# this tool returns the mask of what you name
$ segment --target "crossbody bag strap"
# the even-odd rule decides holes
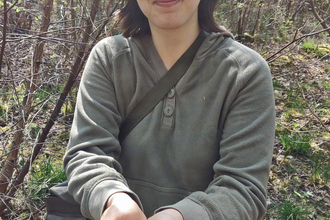
[[[203,31],[201,31],[198,37],[188,49],[170,69],[163,78],[161,78],[158,82],[143,98],[135,107],[130,113],[124,121],[120,128],[119,141],[122,142],[126,137],[141,120],[159,103],[170,90],[182,77],[186,72],[191,64],[197,52],[205,38],[207,34]]]

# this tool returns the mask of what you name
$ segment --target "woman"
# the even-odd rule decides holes
[[[125,38],[117,36],[104,39],[95,46],[86,65],[78,94],[76,110],[67,152],[64,159],[65,170],[69,180],[69,192],[81,205],[83,215],[91,219],[116,220],[126,219],[135,220],[180,220],[261,219],[266,209],[266,190],[272,154],[275,120],[274,101],[270,71],[265,61],[258,54],[233,40],[228,33],[217,26],[212,18],[216,0],[130,0],[119,14]],[[155,84],[174,64],[196,39],[200,32],[208,33],[188,70],[172,90],[131,132],[120,144],[118,140],[119,129],[123,121],[134,107]]]

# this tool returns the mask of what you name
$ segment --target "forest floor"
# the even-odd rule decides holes
[[[268,187],[268,210],[264,219],[279,219],[284,220],[293,219],[330,219],[330,131],[330,44],[313,40],[306,40],[293,50],[281,56],[269,64],[273,75],[273,82],[276,104],[276,116],[277,120],[275,144],[272,165]],[[276,44],[271,45],[248,45],[261,53],[266,58],[281,48]]]

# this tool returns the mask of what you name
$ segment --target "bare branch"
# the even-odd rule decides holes
[[[18,2],[18,0],[16,0],[14,4],[11,5],[13,6],[11,6],[6,10],[5,8],[4,10],[7,14],[15,5],[16,7],[16,5]],[[5,2],[6,0],[3,1]]]
[[[316,35],[330,30],[330,28],[326,28],[328,29],[324,29],[320,31],[314,32],[307,34],[304,35],[298,38],[296,38],[297,33],[296,35],[295,33],[294,39],[289,43],[283,47],[275,53],[266,59],[269,63],[274,61],[274,60],[278,58],[276,56],[276,55],[280,54],[280,53],[291,45],[295,43],[295,42],[299,42],[305,38],[308,37]],[[275,57],[276,57],[277,58],[273,58]]]
[[[7,0],[4,0],[4,8],[3,23],[4,21],[3,29],[2,44],[0,52],[0,80],[2,75],[1,73],[2,65],[2,64],[4,53],[6,43],[6,39],[7,23]]]

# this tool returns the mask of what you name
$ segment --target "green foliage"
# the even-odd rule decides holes
[[[67,100],[63,105],[61,109],[61,112],[64,116],[65,114],[65,119],[70,121],[73,120],[73,116],[75,108],[75,96],[77,93],[77,88],[75,88],[69,93],[70,95],[70,96]],[[61,86],[57,88],[59,93],[63,91],[64,87],[65,86]]]
[[[75,103],[74,103],[70,101],[66,101],[68,102],[64,103],[61,109],[61,111],[64,115],[73,114],[74,112]]]
[[[324,69],[326,73],[330,73],[330,65],[328,65],[330,64],[326,65],[325,64]]]
[[[35,123],[30,123],[28,127],[30,137],[33,139],[37,138],[39,133],[42,129],[41,126]]]
[[[245,5],[244,3],[237,3],[237,7],[238,9],[242,9]]]
[[[37,162],[36,166],[31,170],[31,180],[34,182],[53,184],[65,181],[66,177],[63,169],[61,164],[56,164],[52,161],[52,157],[50,156],[47,158],[42,159],[38,164]]]
[[[311,157],[311,159],[313,166],[313,174],[312,179],[314,183],[320,182],[320,180],[322,184],[327,184],[330,180],[330,164],[326,157],[325,157],[324,153],[318,152]]]
[[[310,144],[312,137],[312,136],[306,134],[304,135],[300,135],[297,133],[293,133],[293,132],[290,134],[282,134],[279,136],[281,143],[283,146],[285,151],[285,155],[287,156],[289,155],[293,155],[297,156],[298,155],[303,156],[307,156],[308,157],[311,153],[311,149]]]
[[[296,191],[293,192],[301,198],[309,198],[314,195],[313,194],[313,193],[309,191],[302,193],[304,194],[299,193]]]
[[[41,88],[36,91],[36,98],[41,101],[44,101],[48,99],[50,100],[53,98],[51,97],[56,97],[57,95],[63,91],[64,85],[59,85],[55,87],[54,85],[50,85],[46,84],[46,85],[41,86]],[[44,105],[43,108],[43,110],[45,110],[49,107],[48,105]]]
[[[227,3],[223,3],[219,6],[222,8],[225,8],[229,6],[229,4]]]
[[[52,94],[52,90],[53,90],[51,86],[47,85],[41,88],[43,89],[39,89],[37,92],[37,98],[40,98],[38,99],[43,100],[47,98]]]
[[[278,80],[274,79],[273,81],[273,85],[274,89],[279,88],[283,87],[282,86],[282,85]]]
[[[304,40],[302,43],[302,47],[308,52],[313,52],[317,47],[314,41],[308,40]]]
[[[317,57],[321,57],[325,56],[325,55],[330,53],[330,45],[328,44],[319,44],[319,45],[313,40],[307,39],[309,40],[305,40],[302,42],[302,46],[306,52],[315,54]]]
[[[6,113],[7,107],[4,105],[0,104],[0,117],[4,115]]]
[[[330,83],[328,80],[326,83],[325,81],[323,85],[324,89],[326,89],[328,91],[330,91]]]
[[[320,57],[326,56],[325,55],[330,53],[330,44],[321,44],[317,46],[317,49],[316,54]]]
[[[305,219],[306,212],[304,208],[298,205],[296,205],[292,202],[288,200],[286,200],[281,204],[277,205],[277,209],[278,215],[277,219],[282,220],[301,220]]]
[[[300,98],[297,91],[293,89],[288,91],[287,92],[287,107],[293,109],[303,110],[305,106],[305,104],[304,100]]]
[[[296,169],[288,163],[285,163],[285,167],[286,171],[290,174],[292,174],[296,172]]]
[[[33,200],[40,201],[41,203],[44,197],[45,199],[46,194],[47,194],[50,187],[58,183],[65,181],[66,179],[65,173],[62,167],[61,163],[56,164],[53,162],[51,157],[47,157],[49,158],[44,158],[34,165],[30,171],[30,178],[31,178],[29,182],[29,193]]]
[[[0,1],[0,6],[4,7],[4,1]],[[9,6],[9,7],[13,5],[13,3],[7,1],[7,3]],[[14,5],[14,10],[15,8],[16,12],[18,12],[17,9],[19,7],[15,6]],[[21,3],[22,0],[19,0],[18,3]],[[7,7],[8,7],[8,6],[7,5]],[[21,7],[20,6],[20,8],[21,8]]]

